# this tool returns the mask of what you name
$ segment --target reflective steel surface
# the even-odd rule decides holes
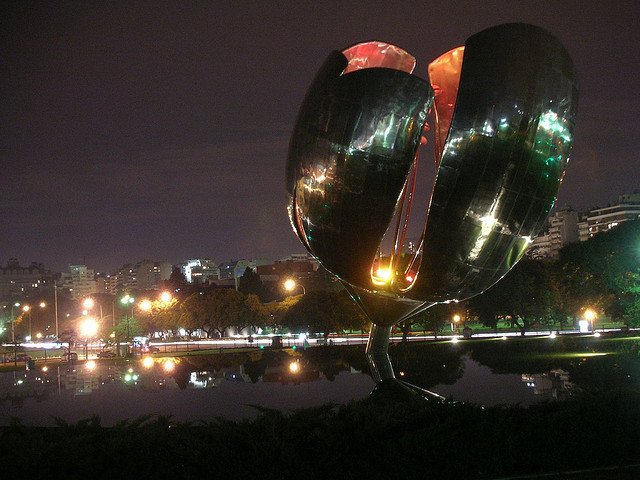
[[[411,74],[414,58],[397,47],[374,41],[330,54],[303,102],[292,137],[287,166],[290,222],[306,247],[326,268],[347,283],[354,297],[375,317],[375,296],[390,299],[403,303],[390,318],[371,318],[377,324],[394,323],[418,308],[437,302],[462,300],[481,293],[505,275],[522,256],[551,210],[567,163],[573,136],[577,98],[577,79],[570,57],[554,37],[538,27],[524,24],[507,24],[490,28],[469,38],[463,47],[456,47],[429,64],[429,83]],[[410,255],[403,251],[405,215],[424,215],[427,205],[412,205],[416,153],[429,120],[433,133],[437,176],[419,249]],[[396,245],[389,255],[380,252],[381,241],[391,224]]]
[[[431,301],[460,300],[479,294],[504,276],[517,262],[540,229],[554,203],[567,163],[573,136],[577,96],[576,76],[570,57],[556,39],[540,28],[521,24],[509,24],[488,29],[468,39],[465,45],[463,65],[454,114],[438,170],[422,248],[424,252],[415,284],[407,296]]]
[[[327,269],[342,279],[354,285],[370,285],[371,265],[382,237],[393,216],[399,196],[414,159],[432,99],[431,88],[426,81],[401,70],[386,68],[365,68],[343,73],[348,66],[347,58],[340,52],[334,52],[328,58],[311,86],[300,111],[291,142],[287,167],[287,186],[291,221],[300,238],[312,254],[318,258]]]

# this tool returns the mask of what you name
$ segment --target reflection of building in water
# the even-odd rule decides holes
[[[104,365],[98,365],[93,369],[89,369],[84,365],[80,364],[67,367],[60,367],[57,369],[58,383],[61,390],[71,391],[75,395],[88,395],[102,386],[108,383],[114,383],[119,382],[124,366]]]
[[[258,382],[287,384],[292,383],[296,384],[316,381],[324,379],[332,380],[339,373],[343,371],[350,372],[349,367],[342,364],[334,364],[324,365],[320,368],[315,365],[297,360],[291,359],[284,362],[264,366],[262,371],[253,378],[245,369],[245,365],[218,369],[194,371],[190,371],[188,388],[201,389],[218,387],[226,381],[253,383]],[[362,373],[354,369],[351,373]]]
[[[91,369],[82,364],[56,367],[50,367],[46,372],[41,369],[30,371],[0,373],[0,402],[8,401],[15,405],[20,405],[27,398],[34,398],[38,401],[46,399],[52,394],[58,395],[67,392],[75,396],[88,395],[107,384],[115,384],[124,389],[137,389],[149,391],[178,388],[176,380],[159,368],[148,370],[139,367],[134,363],[121,365],[97,365]]]
[[[289,364],[267,367],[262,379],[263,382],[270,382],[286,384],[291,383],[295,384],[300,383],[313,382],[321,379],[321,373],[307,365],[300,366],[298,370],[294,371],[290,369]]]
[[[75,395],[87,395],[99,388],[101,383],[99,375],[84,368],[80,367],[81,368],[70,368],[65,371],[60,371],[60,382],[63,389],[73,391]]]
[[[211,388],[219,386],[225,380],[237,382],[251,382],[249,376],[245,373],[243,364],[233,368],[223,368],[218,370],[196,371],[190,372],[189,387],[197,389]]]
[[[155,369],[139,372],[135,371],[128,376],[128,369],[121,378],[125,386],[130,389],[140,389],[146,391],[156,391],[174,389],[179,389],[178,385],[175,380],[166,373],[156,367]]]
[[[534,388],[534,395],[544,395],[556,399],[563,399],[569,396],[572,388],[574,384],[569,381],[569,373],[558,368],[547,373],[539,374],[522,374],[522,382],[526,383],[527,387]]]
[[[33,398],[37,401],[41,401],[49,397],[53,390],[57,388],[55,384],[51,379],[37,371],[8,372],[0,376],[0,403],[7,401],[14,406],[21,406],[26,398]]]

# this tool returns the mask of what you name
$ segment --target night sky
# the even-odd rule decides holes
[[[416,75],[426,77],[426,64],[474,33],[500,23],[519,21],[542,26],[558,37],[573,57],[581,81],[575,144],[558,203],[584,209],[617,201],[617,195],[639,189],[640,109],[640,2],[553,1],[413,2],[222,2],[78,2],[62,4],[17,2],[1,16],[0,135],[0,265],[15,256],[24,265],[36,260],[57,271],[79,261],[101,271],[146,258],[174,262],[205,255],[220,262],[235,258],[277,258],[304,250],[289,226],[285,206],[284,170],[289,137],[298,107],[313,76],[328,53],[362,41],[377,39],[398,45],[417,57]]]

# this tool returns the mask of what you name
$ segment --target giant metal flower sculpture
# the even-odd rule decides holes
[[[410,54],[391,44],[368,41],[329,55],[312,84],[301,107],[291,141],[286,173],[290,221],[307,250],[341,280],[373,322],[367,354],[376,379],[394,378],[386,351],[390,326],[438,302],[460,301],[481,293],[502,278],[521,257],[542,226],[555,201],[569,157],[573,136],[577,97],[576,75],[569,55],[554,37],[538,27],[524,24],[505,24],[482,31],[428,64],[428,81],[412,74],[416,61]],[[412,249],[407,249],[407,226],[418,210],[413,193],[418,171],[418,150],[429,130],[435,150],[436,177],[429,205],[423,205],[421,236]]]

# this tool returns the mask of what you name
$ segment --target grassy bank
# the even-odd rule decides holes
[[[266,410],[256,419],[239,422],[220,420],[204,424],[174,424],[166,417],[141,419],[111,428],[102,428],[98,417],[72,425],[61,423],[60,428],[29,428],[17,425],[0,429],[0,462],[11,477],[40,478],[47,472],[57,472],[66,478],[122,478],[123,472],[135,472],[137,478],[424,478],[471,479],[580,470],[601,469],[579,476],[560,476],[551,478],[636,478],[623,473],[636,470],[610,470],[606,469],[640,462],[640,395],[628,392],[608,392],[581,397],[570,401],[544,404],[526,408],[516,406],[485,408],[473,405],[430,402],[400,396],[384,395],[338,407],[329,405],[288,414]]]

